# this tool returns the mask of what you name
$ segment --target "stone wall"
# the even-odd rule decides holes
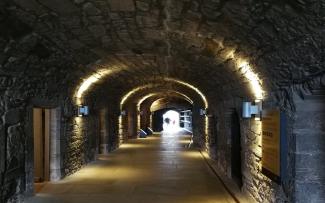
[[[72,70],[78,66],[74,61],[72,56],[56,47],[52,47],[51,43],[42,37],[28,30],[24,24],[19,21],[11,21],[15,26],[7,27],[7,33],[0,33],[0,79],[0,151],[0,202],[18,202],[22,201],[24,195],[31,195],[33,191],[33,146],[32,119],[32,107],[55,108],[60,109],[60,132],[61,140],[57,140],[60,144],[60,157],[56,157],[56,161],[59,166],[55,169],[62,170],[58,172],[59,178],[72,173],[79,169],[82,165],[94,159],[96,151],[95,140],[97,133],[97,118],[93,115],[83,119],[76,118],[75,107],[71,97],[74,85],[74,74],[67,74],[66,70]],[[19,31],[20,28],[24,28],[21,34]],[[59,154],[53,154],[54,157]]]
[[[128,138],[136,138],[138,134],[137,124],[138,114],[137,109],[135,104],[130,104],[127,108],[128,115],[127,113],[128,119]]]
[[[123,141],[120,139],[119,134],[119,116],[120,112],[118,107],[119,106],[114,103],[109,106],[108,116],[107,114],[108,123],[108,127],[109,131],[108,130],[109,140],[108,144],[109,148],[109,151],[112,151],[118,148]]]
[[[279,106],[288,116],[289,169],[290,174],[294,174],[284,186],[278,186],[260,174],[260,138],[259,123],[241,119],[242,150],[244,183],[243,189],[257,201],[279,202],[292,201],[311,196],[316,201],[322,200],[324,180],[319,173],[323,168],[318,165],[323,148],[317,144],[317,153],[313,142],[306,145],[308,149],[302,148],[306,135],[307,123],[299,123],[305,112],[301,110],[305,104],[315,105],[311,102],[303,103],[295,116],[292,88],[302,95],[301,91],[310,87],[315,77],[324,75],[324,9],[325,5],[323,1],[288,0],[280,1],[257,1],[173,0],[167,1],[117,0],[101,1],[86,0],[66,1],[60,0],[55,3],[51,0],[34,1],[14,0],[1,0],[0,5],[0,182],[0,201],[17,201],[24,192],[31,193],[32,175],[23,172],[32,168],[31,155],[32,148],[30,122],[31,124],[31,108],[35,106],[61,108],[61,136],[63,137],[61,145],[63,170],[62,175],[71,174],[93,158],[98,148],[96,145],[98,121],[95,101],[88,101],[94,114],[86,118],[75,118],[73,96],[76,87],[99,68],[118,68],[117,74],[106,77],[95,99],[103,100],[102,95],[108,95],[116,100],[106,100],[112,105],[109,109],[109,142],[112,150],[118,147],[118,108],[117,102],[121,95],[138,86],[157,83],[159,91],[174,89],[187,94],[186,88],[176,83],[169,85],[161,78],[168,77],[178,79],[187,82],[201,90],[207,95],[210,105],[209,110],[214,118],[213,133],[209,132],[210,137],[206,137],[204,126],[204,116],[199,116],[200,102],[193,109],[193,128],[195,144],[203,149],[209,150],[211,157],[215,157],[222,171],[229,176],[231,165],[230,154],[229,110],[240,112],[240,104],[246,96],[253,100],[247,90],[249,85],[236,63],[240,60],[246,60],[263,82],[263,86],[272,96],[270,107]],[[319,121],[321,116],[317,110],[311,110],[310,119],[317,123],[310,133],[311,140],[318,140],[322,143],[323,128]],[[313,170],[304,168],[303,160],[310,158],[308,164],[315,166]],[[313,188],[309,196],[301,191]],[[307,179],[301,174],[308,174]],[[302,183],[311,187],[303,187]],[[298,108],[301,102],[297,101]]]
[[[84,165],[89,162],[94,160],[98,152],[99,124],[99,118],[96,112],[92,112],[90,116],[84,117],[74,117],[68,118],[65,123],[65,132],[64,136],[66,140],[65,143],[65,147],[63,159],[64,173],[66,175],[70,175],[78,170]]]
[[[324,106],[324,86],[321,78],[315,80],[312,90],[301,90],[303,94],[293,88],[286,98],[280,100],[270,95],[276,95],[277,92],[270,94],[263,102],[263,109],[278,108],[285,114],[286,120],[286,139],[288,150],[285,158],[287,163],[286,168],[287,174],[280,185],[271,180],[261,173],[261,159],[262,155],[261,140],[261,122],[253,119],[240,119],[241,137],[241,146],[243,185],[241,189],[243,193],[251,197],[257,202],[323,202],[324,200],[324,158]],[[210,119],[213,119],[209,126],[210,146],[209,155],[218,162],[219,171],[226,176],[231,179],[233,178],[231,172],[231,142],[229,112],[234,111],[241,112],[241,105],[243,101],[252,99],[244,99],[241,97],[233,97],[231,100],[210,104],[209,112]],[[294,104],[291,107],[281,102],[284,100],[290,101]],[[217,101],[212,98],[211,101]]]
[[[210,147],[209,152],[210,157],[216,160],[218,166],[219,172],[227,177],[246,195],[258,202],[290,202],[294,196],[293,190],[294,186],[293,180],[293,176],[287,178],[283,185],[279,185],[261,173],[261,158],[262,154],[261,141],[261,122],[253,119],[241,119],[241,105],[244,100],[241,98],[235,97],[230,100],[223,101],[216,104],[210,105],[209,111],[210,117],[213,121],[209,127],[209,136],[213,136],[209,140]],[[239,114],[240,122],[241,158],[242,186],[239,186],[238,182],[232,173],[232,153],[231,155],[232,145],[231,127],[232,123],[231,116],[233,112],[237,112]],[[294,167],[294,156],[288,152],[288,174]],[[266,99],[264,102],[264,108],[269,108],[277,106],[272,102],[268,101],[272,99]],[[291,123],[288,121],[287,129],[289,137],[293,137],[289,130],[292,128]],[[294,145],[291,138],[290,138],[289,149],[293,149]],[[287,115],[289,121],[291,116]]]
[[[200,115],[200,109],[204,109],[200,106],[193,105],[192,112],[192,130],[193,134],[192,138],[193,140],[193,147],[197,147],[203,150],[207,150],[206,142],[205,123],[205,115]]]
[[[300,203],[307,202],[319,203],[325,201],[325,173],[324,175],[325,167],[325,96],[324,85],[322,89],[314,90],[306,95],[303,99],[295,94],[296,114],[294,118],[293,131],[295,137],[296,143],[294,154],[296,158],[295,165],[295,201]]]

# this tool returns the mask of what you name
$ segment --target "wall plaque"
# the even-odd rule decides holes
[[[262,173],[269,177],[271,179],[278,183],[281,183],[281,178],[284,174],[285,171],[283,167],[285,167],[286,150],[285,123],[285,116],[281,114],[280,110],[276,109],[271,109],[269,110],[264,110],[262,120]]]

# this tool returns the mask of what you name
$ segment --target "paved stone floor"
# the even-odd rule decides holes
[[[98,160],[88,165],[76,173],[58,182],[46,184],[36,195],[26,202],[80,202],[95,203],[99,202],[124,203],[204,203],[227,202],[234,202],[233,198],[227,192],[218,179],[211,171],[198,151],[187,149],[190,137],[187,135],[163,134],[153,136],[143,139],[132,140],[128,143],[122,145],[120,149],[108,155],[100,156]]]

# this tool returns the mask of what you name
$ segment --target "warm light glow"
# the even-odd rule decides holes
[[[104,76],[109,74],[113,71],[106,69],[102,69],[104,70],[100,70],[89,77],[83,81],[83,82],[79,88],[77,92],[77,98],[81,98],[84,92],[87,91],[90,86]]]
[[[137,104],[137,109],[139,113],[141,109],[140,108],[143,101],[150,97],[157,95],[157,93],[152,93],[150,94],[145,96],[139,100]],[[139,130],[141,127],[141,116],[140,113],[137,117],[137,126]]]
[[[160,95],[162,93],[151,93],[143,97],[138,101],[137,106],[137,107],[140,112],[140,107],[143,102],[147,99],[154,96]],[[186,95],[177,91],[170,91],[177,94],[185,98],[189,103],[193,104],[193,100],[191,99]]]
[[[156,100],[151,104],[150,109],[151,112],[155,111],[154,107],[159,106],[159,104],[164,102],[165,98],[160,98]]]
[[[250,66],[249,63],[244,61],[245,62],[241,62],[238,66],[240,70],[240,72],[244,75],[246,79],[250,81],[251,88],[254,93],[256,99],[263,99],[263,92],[264,92],[261,85],[261,81],[256,73],[255,74],[253,70]]]
[[[187,87],[193,90],[197,93],[199,94],[199,95],[202,99],[204,103],[205,109],[209,108],[208,107],[208,102],[205,96],[199,89],[192,85],[186,82],[172,78],[165,78],[164,80],[168,82],[173,82]],[[139,87],[133,89],[123,96],[120,103],[120,109],[123,109],[124,104],[127,100],[130,97],[137,92],[142,90],[154,86],[152,85],[147,85]],[[207,137],[208,135],[208,119],[206,116],[205,121],[205,133]],[[137,124],[139,128],[140,126],[140,121],[139,123],[140,117],[141,116],[137,116],[138,120]],[[191,102],[193,105],[193,101],[187,96],[181,93],[182,95],[187,97]],[[141,106],[141,103],[140,104]],[[139,109],[139,106],[138,107]],[[151,118],[152,120],[152,117]]]
[[[74,184],[85,181],[86,180],[92,181],[98,183],[105,183],[105,181],[112,180],[116,179],[117,176],[119,180],[128,180],[139,177],[140,176],[144,173],[142,169],[134,170],[133,168],[120,166],[116,165],[102,166],[104,165],[89,165],[81,170],[78,171],[58,182],[60,183],[57,184]],[[99,160],[110,160],[112,159],[106,157],[99,157]]]
[[[201,156],[202,156],[208,159],[210,158],[210,157],[207,151],[202,151],[200,152]]]
[[[127,93],[127,94],[122,97],[120,104],[120,108],[121,110],[123,106],[127,99],[132,95],[141,90],[149,87],[153,85],[146,85],[144,86],[138,87],[133,89]]]
[[[169,81],[184,85],[184,86],[188,87],[198,93],[202,99],[204,103],[206,109],[207,107],[208,109],[208,102],[205,96],[199,89],[192,85],[186,82],[179,80],[171,78],[165,78],[166,81]]]
[[[138,101],[137,106],[138,111],[140,111],[140,107],[143,102],[144,101],[149,98],[153,96],[155,96],[159,94],[157,93],[152,93],[150,94],[149,94],[143,97]]]
[[[112,68],[108,69],[102,69],[97,71],[87,78],[83,80],[83,81],[77,90],[75,94],[77,104],[81,104],[81,99],[86,91],[88,91],[91,86],[96,83],[101,79],[104,77],[113,73],[121,69],[115,68]]]
[[[262,157],[262,136],[256,136],[256,140],[252,148],[254,153],[255,154],[259,156],[260,157]],[[261,134],[262,132],[262,122],[255,122],[254,124],[256,125],[254,129],[251,129],[257,134]],[[257,167],[261,169],[262,165],[261,167],[261,162],[255,161],[257,162],[253,162],[255,163]]]
[[[141,127],[141,117],[140,113],[138,113],[137,118],[137,129],[140,129]],[[144,129],[143,128],[143,130],[144,130]]]
[[[205,96],[199,89],[188,83],[186,83],[186,82],[171,78],[165,78],[164,80],[168,82],[172,82],[180,84],[189,88],[193,90],[199,94],[203,101],[206,109],[207,107],[208,109],[208,104],[207,100]],[[144,85],[146,86],[141,86],[133,89],[127,93],[127,94],[122,97],[120,104],[120,108],[121,110],[124,104],[130,96],[131,96],[137,92],[150,87],[152,87],[155,85]],[[188,99],[193,102],[189,97],[185,95]],[[184,95],[183,93],[180,94]]]
[[[78,116],[74,118],[75,122],[77,125],[75,125],[76,127],[83,122],[82,121],[82,120],[80,116]]]
[[[243,74],[245,78],[249,81],[251,88],[252,91],[254,95],[255,99],[263,99],[264,95],[264,92],[262,86],[262,81],[256,73],[255,73],[253,68],[252,68],[247,60],[237,55],[236,54],[236,50],[233,48],[226,48],[223,44],[223,43],[217,40],[213,40],[218,44],[219,47],[224,49],[225,51],[217,56],[224,58],[222,59],[228,60],[233,59],[236,63],[236,68],[238,68],[241,74]]]
[[[173,92],[182,96],[190,103],[193,104],[194,103],[192,99],[185,94],[181,93],[177,91],[173,91]]]
[[[122,149],[137,149],[144,148],[148,148],[148,145],[143,143],[122,143],[124,144],[119,147]]]
[[[182,156],[187,157],[185,158],[196,159],[201,159],[202,158],[200,152],[196,151],[187,151],[187,152],[182,154]]]
[[[236,51],[232,50],[228,52],[226,58],[234,58],[234,56],[235,58],[234,53]]]
[[[122,119],[123,119],[121,114],[118,118],[118,122],[119,130],[118,129],[119,133],[119,144],[121,145],[123,143],[124,139],[123,134],[123,130]]]

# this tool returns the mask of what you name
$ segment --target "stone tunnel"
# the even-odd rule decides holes
[[[166,202],[204,203],[209,202],[281,202],[318,203],[325,202],[325,0],[103,0],[0,0],[0,202]],[[162,122],[171,125],[173,120],[163,120],[162,115],[170,110],[178,112],[180,121],[179,132],[169,133],[162,129]]]

